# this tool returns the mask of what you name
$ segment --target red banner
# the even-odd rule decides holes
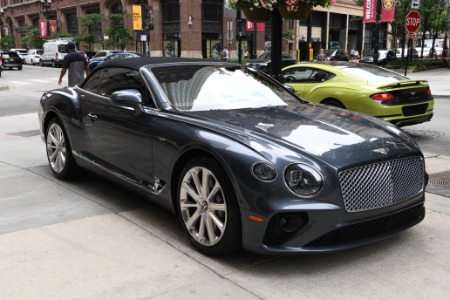
[[[254,31],[255,29],[255,23],[250,21],[246,20],[246,31]],[[260,22],[256,23],[256,31],[265,31],[265,23],[263,22]]]
[[[50,25],[50,35],[56,34],[57,32],[57,24],[56,20],[50,20],[48,21]]]
[[[378,0],[364,0],[363,9],[363,23],[374,23],[376,20],[376,12],[377,4]],[[395,0],[381,0],[382,7],[381,11],[381,15],[380,22],[390,22],[394,20],[395,14]]]
[[[45,20],[39,20],[39,28],[40,38],[48,38],[47,27],[47,21]]]
[[[375,22],[376,14],[376,6],[377,0],[364,0],[363,5],[363,23],[371,23]]]
[[[395,0],[382,0],[382,7],[381,18],[381,22],[389,22],[394,21],[395,15]]]

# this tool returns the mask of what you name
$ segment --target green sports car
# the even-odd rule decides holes
[[[338,62],[325,62],[323,63],[302,63],[289,66],[282,70],[282,75],[285,83],[293,88],[298,96],[308,101],[331,105],[374,116],[399,126],[411,125],[430,121],[433,115],[434,101],[427,81],[421,80],[414,80],[383,68],[377,66],[358,63]]]

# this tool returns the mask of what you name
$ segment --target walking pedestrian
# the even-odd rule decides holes
[[[58,84],[61,85],[63,77],[68,70],[68,86],[72,87],[82,82],[85,78],[84,73],[89,76],[89,71],[88,64],[86,59],[82,53],[76,51],[75,43],[69,42],[67,45],[68,54],[65,56],[63,61],[59,79]]]
[[[226,61],[230,60],[229,59],[229,52],[226,46],[225,46],[222,52],[222,59]]]
[[[319,52],[319,56],[318,54],[317,59],[319,61],[327,61],[328,59],[325,52],[323,48],[321,48]]]

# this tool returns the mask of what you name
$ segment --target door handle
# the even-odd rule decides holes
[[[90,113],[89,112],[87,116],[91,119],[96,120],[98,118],[97,115]]]

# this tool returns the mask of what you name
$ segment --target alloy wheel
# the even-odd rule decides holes
[[[47,153],[50,164],[52,168],[56,173],[60,173],[63,171],[66,164],[67,151],[65,137],[62,128],[56,123],[52,123],[48,131],[47,138]]]
[[[208,168],[196,166],[190,169],[184,175],[179,191],[180,211],[182,220],[186,228],[194,240],[198,243],[207,247],[212,246],[220,242],[225,233],[227,224],[227,207],[226,200],[222,186],[213,173]]]

